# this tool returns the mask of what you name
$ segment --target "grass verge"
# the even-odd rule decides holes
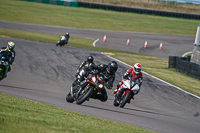
[[[199,23],[199,20],[194,20],[175,18],[157,16],[151,15],[131,13],[120,12],[100,10],[94,9],[83,8],[77,7],[79,8],[72,7],[55,5],[38,3],[34,2],[21,1],[17,0],[0,0],[0,20],[10,21],[15,22],[30,23],[35,24],[52,25],[56,26],[73,27],[79,28],[98,29],[124,31],[140,32],[157,33],[173,34],[196,35],[196,29]]]
[[[138,133],[151,133],[151,131],[129,125],[119,123],[103,119],[96,118],[91,116],[84,115],[72,112],[66,110],[36,102],[19,98],[9,96],[5,94],[0,93],[0,132],[3,133],[55,133],[53,132],[60,133],[76,133],[80,132],[83,133],[120,133],[124,132],[131,133],[133,132]]]

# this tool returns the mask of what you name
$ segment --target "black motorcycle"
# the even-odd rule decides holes
[[[71,103],[75,101],[76,99],[76,104],[80,105],[81,104],[87,100],[88,100],[92,97],[99,93],[101,93],[101,89],[104,89],[105,80],[103,75],[102,74],[94,73],[90,73],[85,80],[83,80],[80,84],[79,86],[78,84],[73,86],[72,86],[70,91],[67,96],[66,99],[67,102],[71,102]],[[76,82],[77,78],[74,82],[75,84]]]

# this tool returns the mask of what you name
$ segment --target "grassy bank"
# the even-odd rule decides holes
[[[0,132],[3,133],[55,133],[53,132],[60,133],[80,133],[78,132],[85,133],[120,133],[124,132],[131,133],[133,132],[138,133],[149,133],[151,132],[146,130],[132,126],[111,121],[97,118],[76,113],[68,111],[51,106],[32,101],[27,100],[19,98],[13,97],[0,93]]]
[[[199,20],[193,20],[173,18],[163,17],[150,15],[118,12],[101,10],[97,10],[85,8],[79,8],[63,6],[39,3],[23,1],[13,0],[0,0],[0,20],[4,20],[8,21],[28,23],[59,26],[70,27],[84,28],[93,29],[100,29],[122,31],[142,32],[155,33],[177,34],[192,35],[196,35],[196,29],[199,23]]]

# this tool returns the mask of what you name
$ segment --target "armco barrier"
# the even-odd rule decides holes
[[[185,74],[189,76],[200,80],[200,65],[199,65],[195,63],[190,62],[190,57],[181,57],[173,56],[169,56],[168,68],[175,68],[177,72],[180,72]]]
[[[196,14],[181,13],[175,12],[171,12],[155,10],[147,9],[136,8],[126,7],[110,5],[100,4],[96,3],[82,2],[78,2],[78,7],[82,7],[91,8],[99,9],[110,10],[124,12],[133,12],[143,14],[148,14],[161,16],[174,17],[178,18],[195,19],[200,19],[200,15]]]
[[[70,0],[27,0],[25,1],[38,2],[50,4],[61,5],[68,6],[81,7],[90,8],[99,9],[110,10],[124,12],[131,12],[143,14],[157,15],[160,16],[174,17],[179,18],[193,19],[197,19],[200,20],[200,15],[196,14],[181,13],[175,12],[162,11],[156,10],[147,9],[137,8],[126,7],[120,6],[108,5],[96,3],[83,2],[79,2]]]

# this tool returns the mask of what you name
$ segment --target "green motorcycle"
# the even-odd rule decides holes
[[[4,79],[6,77],[8,70],[10,64],[9,63],[7,60],[7,57],[2,55],[0,55],[0,81]]]

